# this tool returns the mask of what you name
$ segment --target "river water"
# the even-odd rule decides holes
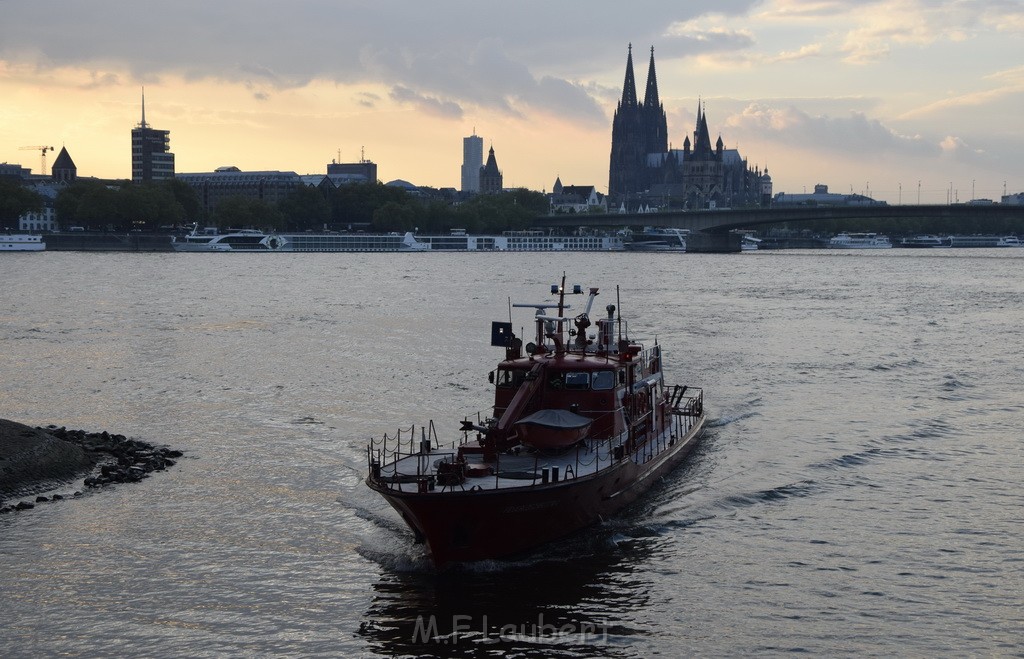
[[[0,416],[27,423],[116,432],[186,451],[177,466],[150,479],[0,517],[0,655],[13,656],[221,656],[225,655],[627,657],[809,653],[833,655],[1020,655],[1024,649],[1024,487],[1024,342],[1024,250],[893,250],[882,252],[784,251],[729,255],[667,254],[88,254],[65,252],[0,255]],[[366,439],[432,418],[449,437],[463,415],[488,405],[487,374],[501,354],[488,346],[490,321],[508,319],[508,301],[541,301],[565,270],[571,283],[603,287],[598,307],[613,302],[617,284],[633,338],[663,346],[669,380],[703,387],[711,422],[698,451],[626,514],[518,561],[475,564],[435,574],[395,513],[364,485]]]

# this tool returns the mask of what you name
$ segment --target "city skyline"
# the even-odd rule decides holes
[[[132,9],[104,0],[86,5],[59,0],[45,3],[6,3],[0,33],[0,161],[18,162],[38,173],[40,154],[20,149],[27,145],[67,146],[83,176],[131,178],[130,131],[140,120],[140,87],[146,86],[148,123],[170,132],[177,171],[210,171],[220,166],[322,173],[334,158],[355,163],[362,153],[379,165],[381,180],[403,179],[431,187],[460,187],[461,139],[475,132],[498,152],[505,186],[549,191],[557,176],[567,185],[593,185],[606,193],[612,116],[622,88],[622,62],[630,42],[638,54],[654,46],[670,141],[677,149],[694,124],[699,98],[715,132],[757,166],[770,168],[777,192],[798,193],[822,182],[834,191],[863,193],[896,204],[929,203],[998,197],[1024,189],[1024,133],[1018,116],[1024,94],[1024,3],[802,1],[652,2],[626,16],[614,5],[518,3],[515,7],[485,8],[471,2],[422,7],[398,2],[352,3],[191,2]],[[588,29],[569,30],[583,16]]]

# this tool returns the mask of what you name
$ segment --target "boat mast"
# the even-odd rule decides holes
[[[566,274],[563,270],[563,275],[559,291],[558,316],[559,318],[557,327],[558,339],[556,346],[563,345],[563,328],[564,306],[565,288]]]

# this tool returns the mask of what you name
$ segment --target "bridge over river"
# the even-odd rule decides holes
[[[688,251],[715,252],[740,252],[740,236],[728,232],[738,229],[750,229],[763,225],[824,220],[860,220],[935,219],[980,222],[1009,219],[1024,220],[1024,206],[999,204],[984,205],[955,204],[951,205],[894,205],[832,206],[803,206],[768,208],[685,211],[679,210],[645,214],[620,214],[550,215],[536,218],[532,226],[543,228],[605,227],[609,228],[654,226],[687,229],[692,232],[687,244]]]

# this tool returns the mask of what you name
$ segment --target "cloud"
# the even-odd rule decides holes
[[[983,76],[982,80],[989,80],[997,82],[997,86],[989,89],[979,90],[947,97],[903,113],[898,119],[907,120],[935,114],[949,110],[970,107],[991,106],[1008,98],[1019,97],[1024,101],[1024,65],[1003,70]],[[1016,107],[1021,107],[1019,102]]]
[[[666,39],[660,40],[656,53],[659,59],[711,54],[725,52],[734,52],[750,48],[754,43],[752,32],[744,29],[732,29],[721,27],[703,27],[704,21],[689,21],[671,25],[666,32]]]
[[[665,24],[682,25],[713,10],[720,16],[739,15],[756,5],[757,0],[697,0],[683,4],[670,0],[651,0],[642,11],[622,12],[619,7],[523,0],[515,5],[486,5],[468,0],[454,0],[441,4],[404,2],[400,0],[306,0],[295,4],[270,0],[180,0],[174,3],[125,5],[118,0],[6,2],[0,28],[0,62],[29,62],[40,69],[102,67],[141,82],[167,75],[193,81],[210,79],[249,85],[256,98],[267,99],[273,92],[304,87],[316,79],[351,85],[371,84],[399,90],[392,97],[450,117],[470,106],[520,117],[531,108],[591,123],[604,116],[601,103],[592,94],[591,77],[620,64],[622,43],[631,39],[656,44],[668,58],[746,47],[751,37],[742,33],[691,28],[685,35],[666,34]]]
[[[361,92],[355,96],[357,104],[370,109],[376,108],[377,105],[381,99],[380,95],[370,92]]]
[[[105,87],[112,87],[120,85],[122,81],[117,74],[109,72],[103,72],[91,71],[89,74],[89,80],[78,85],[80,89],[85,89],[90,90]]]
[[[824,55],[824,48],[821,43],[804,45],[796,51],[783,51],[774,56],[766,57],[764,62],[770,64],[796,61],[811,58],[820,57]]]
[[[757,15],[760,19],[790,22],[796,20],[816,20],[845,15],[850,11],[851,7],[863,3],[847,2],[835,0],[776,0],[772,2],[767,2]]]
[[[424,95],[406,87],[396,86],[390,90],[390,97],[395,101],[401,104],[409,104],[429,115],[443,118],[456,119],[462,119],[463,111],[459,104],[452,101],[448,101]]]
[[[896,50],[904,48],[921,48],[940,42],[964,42],[990,30],[1021,31],[1012,26],[1024,26],[1024,8],[1017,0],[996,0],[992,2],[924,0],[768,0],[752,16],[753,21],[764,29],[773,26],[780,29],[812,31],[812,42],[835,44],[830,50],[837,53],[845,63],[853,65],[873,64],[890,58]]]
[[[777,108],[760,104],[750,104],[741,113],[730,116],[725,122],[727,126],[747,135],[768,139],[783,144],[820,152],[827,151],[846,154],[873,155],[884,153],[919,156],[935,156],[941,152],[939,145],[916,135],[912,136],[902,135],[875,119],[871,119],[861,112],[851,112],[847,117],[812,116],[792,106]]]

